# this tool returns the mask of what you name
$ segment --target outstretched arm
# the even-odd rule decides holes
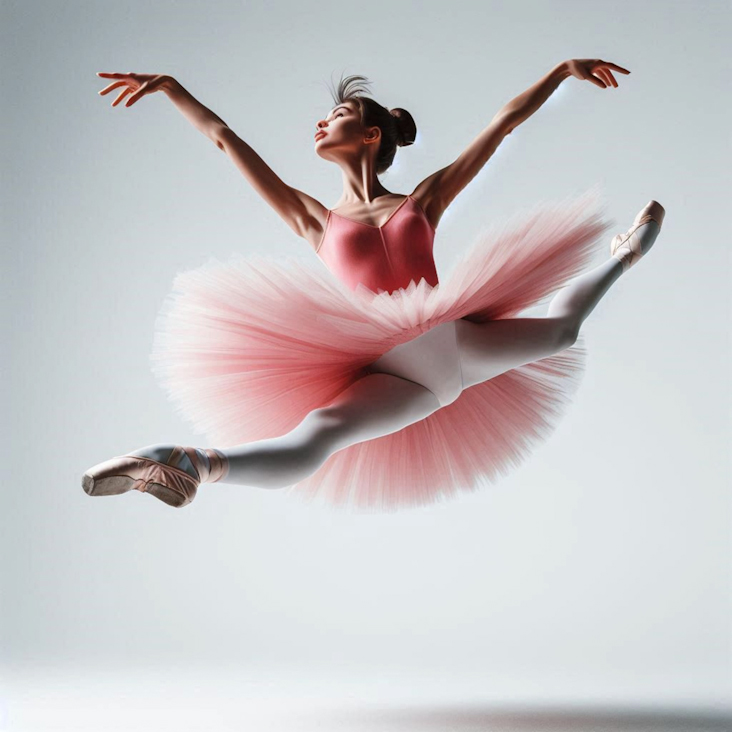
[[[572,59],[558,64],[540,80],[527,90],[506,104],[499,113],[506,115],[509,119],[509,132],[530,117],[543,105],[564,79],[570,76],[587,80],[602,88],[618,85],[610,69],[627,74],[631,72],[615,64],[597,59]]]
[[[596,59],[575,59],[559,63],[527,90],[504,105],[487,126],[454,162],[425,179],[415,190],[414,195],[421,199],[428,216],[435,226],[444,211],[459,193],[477,174],[487,162],[505,137],[540,108],[564,80],[570,76],[588,80],[603,88],[618,85],[609,69],[626,73],[630,72],[614,64]]]
[[[221,148],[218,139],[222,129],[228,129],[228,125],[211,110],[203,105],[196,99],[174,78],[166,75],[161,83],[160,87],[181,113],[193,126]]]
[[[162,90],[190,123],[228,155],[254,188],[275,210],[297,234],[304,237],[310,221],[317,219],[324,206],[312,197],[284,183],[251,147],[234,133],[223,120],[193,97],[179,82],[169,75],[97,72],[99,77],[115,80],[99,93],[103,95],[120,88],[121,92],[111,106],[116,106],[126,97],[125,107],[131,106],[144,96]]]
[[[220,118],[199,102],[172,77],[168,77],[162,88],[182,114],[200,131],[212,140],[221,150],[225,152],[252,186],[299,236],[304,236],[307,228],[306,222],[312,217],[312,212],[323,208],[322,204],[307,194],[288,185],[267,165],[263,159]]]
[[[498,114],[506,118],[509,135],[513,129],[531,116],[542,106],[565,79],[571,76],[567,61],[558,64],[539,80],[525,91],[507,103]]]

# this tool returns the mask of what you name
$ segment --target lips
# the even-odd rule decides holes
[[[316,141],[322,137],[326,136],[326,134],[324,131],[320,131],[316,133],[314,138]]]

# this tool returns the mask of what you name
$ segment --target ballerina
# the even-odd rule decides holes
[[[84,472],[81,485],[90,496],[115,495],[137,489],[178,508],[191,502],[201,484],[214,482],[264,488],[284,488],[311,497],[322,495],[333,503],[390,509],[427,503],[475,486],[482,478],[504,473],[528,453],[531,443],[551,429],[576,385],[585,358],[579,339],[581,326],[613,283],[651,249],[663,222],[665,209],[653,199],[639,211],[629,229],[611,239],[609,259],[583,273],[601,235],[611,226],[596,212],[593,194],[526,217],[513,230],[481,238],[446,283],[440,283],[432,255],[433,240],[443,212],[489,160],[502,141],[544,103],[563,80],[573,76],[603,88],[619,86],[612,72],[631,73],[618,65],[597,59],[573,59],[559,64],[501,110],[455,161],[428,177],[406,195],[387,191],[378,178],[392,163],[397,147],[413,144],[417,127],[407,110],[385,108],[366,95],[365,76],[342,78],[334,95],[335,106],[315,125],[315,153],[343,170],[343,193],[333,209],[283,182],[245,142],[169,75],[97,73],[113,81],[100,94],[122,88],[112,107],[127,97],[126,107],[157,91],[164,91],[184,116],[229,156],[254,188],[310,247],[325,269],[248,258],[237,264],[213,265],[180,275],[161,315],[154,350],[155,371],[184,416],[219,443],[215,449],[156,443],[101,463]],[[554,292],[545,317],[517,317],[517,313]]]

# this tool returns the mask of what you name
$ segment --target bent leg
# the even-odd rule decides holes
[[[220,483],[270,488],[288,487],[313,474],[335,452],[356,443],[390,434],[426,417],[441,407],[440,402],[430,390],[414,382],[387,373],[373,373],[362,378],[345,390],[331,403],[310,413],[291,431],[284,435],[228,448],[217,448],[229,461],[229,473]]]
[[[547,316],[543,318],[514,318],[478,323],[462,320],[457,321],[457,333],[463,376],[464,388],[483,382],[514,368],[551,356],[571,346],[576,342],[581,325],[610,287],[623,274],[621,261],[611,257],[599,266],[574,279],[556,294],[549,305]]]

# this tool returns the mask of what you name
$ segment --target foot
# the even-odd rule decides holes
[[[625,234],[617,234],[612,240],[610,246],[611,256],[619,260],[622,264],[624,272],[636,263],[641,257],[645,255],[652,246],[661,228],[665,214],[665,210],[662,205],[655,200],[651,200],[636,216],[630,229]]]
[[[200,483],[220,481],[228,472],[228,461],[222,453],[214,449],[201,449],[162,444],[151,445],[120,457],[112,458],[89,469],[82,478],[83,489],[90,495],[117,495],[133,489],[149,493],[168,504],[179,508],[193,501]]]

